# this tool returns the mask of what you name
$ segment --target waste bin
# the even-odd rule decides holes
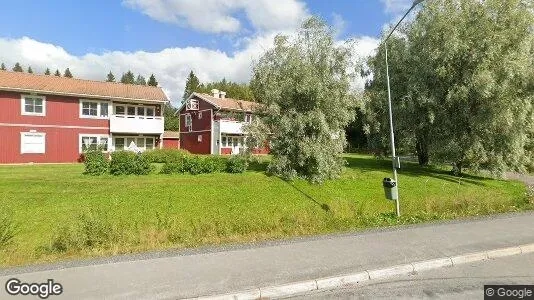
[[[390,178],[384,178],[383,182],[383,186],[385,194],[386,199],[391,200],[398,200],[398,191],[397,182],[394,180]]]

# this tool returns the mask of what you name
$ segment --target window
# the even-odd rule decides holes
[[[84,151],[101,149],[103,151],[107,151],[109,150],[108,146],[108,142],[109,138],[107,135],[97,135],[87,134],[83,134],[81,135],[80,136],[80,152],[84,152]]]
[[[194,99],[190,99],[187,103],[186,108],[186,110],[197,110],[199,109],[199,105],[198,100]]]
[[[198,135],[197,137],[197,141],[200,142],[202,142],[202,135]]]
[[[24,115],[45,116],[46,112],[45,105],[46,100],[45,97],[41,96],[37,96],[23,95],[21,99],[21,114]]]
[[[145,141],[146,148],[147,150],[154,149],[154,138],[149,138],[147,137]]]
[[[124,150],[125,140],[124,138],[114,138],[114,144],[115,150]]]
[[[109,105],[107,102],[101,102],[85,100],[80,100],[80,117],[85,118],[106,118],[108,117]]]
[[[145,146],[145,138],[137,138],[137,141],[136,146],[140,148],[144,148]]]
[[[115,114],[118,115],[124,115],[125,113],[125,107],[123,106],[115,106]]]
[[[185,117],[185,125],[188,129],[188,131],[192,131],[192,119],[190,114],[186,114]]]
[[[146,116],[153,117],[154,115],[154,108],[152,107],[146,107]]]
[[[127,115],[130,116],[135,116],[136,114],[136,107],[132,106],[128,106],[127,109]]]
[[[202,119],[202,112],[199,112],[198,115],[198,119]]]
[[[226,136],[222,136],[221,148],[222,147],[227,147],[227,138]]]
[[[137,115],[140,116],[145,116],[145,108],[143,107],[137,107]]]
[[[252,115],[250,114],[246,114],[245,117],[245,122],[247,123],[251,123],[252,121]]]
[[[21,132],[21,154],[28,153],[45,153],[45,133],[29,132]]]

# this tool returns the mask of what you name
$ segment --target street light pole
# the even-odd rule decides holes
[[[390,32],[384,41],[385,53],[386,73],[387,81],[388,101],[389,113],[390,135],[391,148],[392,156],[392,163],[393,173],[394,179],[398,187],[397,169],[398,165],[398,158],[396,157],[395,144],[394,130],[392,109],[391,92],[389,72],[388,57],[388,53],[387,42],[393,33],[410,12],[419,4],[426,0],[415,0],[410,8],[404,15]],[[400,217],[400,201],[398,195],[396,201],[396,211],[397,217]]]

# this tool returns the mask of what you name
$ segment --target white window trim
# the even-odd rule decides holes
[[[114,103],[111,108],[112,115],[120,117],[129,118],[149,119],[153,119],[160,118],[163,116],[156,116],[157,106],[153,105],[136,104],[132,104]],[[117,106],[125,107],[124,108],[124,114],[115,114],[115,111]],[[133,115],[129,115],[128,112],[128,107],[134,107],[135,109],[135,114]],[[138,108],[140,107],[144,108],[144,114],[139,116],[138,112]],[[148,115],[147,113],[147,109],[152,109],[153,113],[152,115]],[[110,114],[109,112],[108,115]]]
[[[24,94],[26,95],[21,95],[21,115],[32,116],[46,116],[46,97],[44,96],[32,95]],[[25,99],[26,97],[33,98],[37,98],[42,99],[43,103],[43,109],[42,113],[38,113],[28,112],[25,111]]]
[[[100,139],[103,138],[107,138],[108,142],[108,151],[103,151],[105,152],[109,152],[111,148],[110,140],[111,141],[109,134],[102,134],[84,133],[80,133],[79,136],[79,152],[80,154],[83,153],[82,149],[83,141],[83,137],[97,137],[98,140],[96,141],[100,142]]]
[[[91,119],[109,119],[110,113],[111,115],[110,108],[113,109],[113,108],[110,102],[105,100],[99,101],[99,100],[79,99],[79,116],[80,118]],[[83,103],[85,102],[96,103],[97,105],[97,116],[95,116],[83,115]],[[109,116],[105,117],[100,116],[101,112],[101,103],[107,103],[108,105],[108,115]]]
[[[20,132],[20,153],[23,154],[45,154],[46,152],[46,134],[47,133],[27,131],[29,132]],[[23,145],[22,140],[23,142],[23,136],[26,134],[38,135],[44,138],[44,151],[42,152],[23,152]]]
[[[112,144],[110,144],[110,151],[119,151],[123,150],[127,151],[126,147],[130,146],[126,143],[126,139],[131,138],[135,139],[136,146],[137,144],[137,139],[139,138],[143,138],[144,140],[144,147],[141,147],[137,146],[138,148],[144,152],[144,151],[157,149],[156,143],[157,137],[158,136],[144,136],[140,135],[136,136],[116,136],[114,135],[111,140]],[[125,141],[125,149],[117,150],[115,149],[114,142],[116,138],[123,138]],[[147,138],[153,140],[153,148],[151,149],[146,149],[146,144],[147,146],[146,140]]]
[[[185,118],[184,122],[185,126],[188,130],[188,132],[192,132],[192,118],[191,114],[187,113],[189,114],[185,114]],[[188,122],[187,123],[188,118],[190,122]],[[189,125],[187,124],[189,123]]]

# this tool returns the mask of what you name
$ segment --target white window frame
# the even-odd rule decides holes
[[[252,122],[252,118],[253,118],[252,114],[245,114],[245,123],[250,123]]]
[[[196,99],[189,99],[186,104],[186,110],[199,110],[199,101]]]
[[[30,131],[28,132],[20,132],[21,137],[20,140],[20,153],[23,154],[42,154],[46,153],[46,133]],[[24,136],[27,135],[31,135],[36,135],[42,137],[44,140],[43,147],[43,151],[41,152],[42,151],[35,152],[37,151],[32,151],[26,152],[28,151],[23,151],[24,148],[23,145]]]
[[[109,101],[92,100],[86,99],[79,99],[79,117],[81,118],[96,119],[109,119],[110,113],[110,107],[113,107],[112,106]],[[84,102],[95,103],[97,104],[97,116],[88,115],[84,115],[83,112],[83,104]],[[107,103],[108,110],[107,112],[107,116],[101,116],[102,111],[101,107],[103,103]]]
[[[112,106],[112,111],[114,116],[116,116],[126,118],[152,119],[162,117],[160,116],[156,116],[157,106],[153,105],[132,104],[114,103]],[[124,108],[124,114],[115,114],[116,108],[119,106]],[[136,113],[132,115],[128,114],[128,108],[134,108]],[[138,114],[139,108],[143,108],[143,115]],[[148,114],[148,109],[152,109],[152,114]]]
[[[127,142],[127,139],[133,139],[137,147],[143,152],[149,150],[157,149],[156,142],[156,136],[113,136],[111,140],[112,144],[108,144],[111,146],[107,149],[111,149],[111,151],[118,151],[125,150],[126,152],[129,145]],[[117,150],[115,147],[115,140],[118,138],[124,139],[124,149],[121,149]],[[144,139],[144,146],[140,148],[137,144],[138,139]],[[152,139],[152,144],[151,142],[152,148],[150,149],[146,149],[147,143],[147,139]]]
[[[30,95],[21,95],[21,115],[32,116],[46,116],[46,97],[44,96]],[[26,97],[34,99],[41,99],[43,104],[42,103],[43,108],[42,113],[28,112],[25,111],[25,107]]]
[[[111,148],[110,140],[111,141],[109,134],[102,134],[84,133],[80,133],[79,136],[79,153],[83,153],[83,138],[86,137],[97,137],[97,142],[100,143],[101,138],[107,138],[107,151],[102,151],[105,152],[109,152]]]
[[[185,126],[188,130],[190,133],[192,130],[192,119],[191,114],[187,113],[189,114],[184,114],[185,118],[184,122]]]

